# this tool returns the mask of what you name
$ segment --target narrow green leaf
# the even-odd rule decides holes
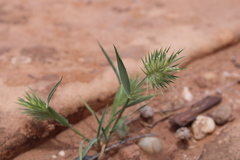
[[[117,124],[111,131],[111,132],[115,132],[126,120],[126,119],[134,113],[136,112],[147,105],[149,103],[145,104],[140,107],[139,107],[134,111],[125,116],[119,120]]]
[[[86,140],[84,140],[80,142],[79,149],[79,160],[82,160],[83,158],[83,152],[82,148],[83,150],[83,145]]]
[[[79,95],[79,97],[86,107],[90,112],[91,112],[92,116],[93,114],[99,124],[100,122],[100,121],[95,112],[87,103],[88,102],[84,101]]]
[[[139,77],[138,75],[134,77],[132,77],[129,79],[131,88],[131,100],[130,102],[134,101],[140,97],[141,97],[143,93],[143,92],[147,89],[143,87],[144,81],[145,83],[146,78],[145,78],[139,82]],[[118,89],[116,94],[115,95],[111,111],[110,118],[109,122],[113,116],[116,112],[118,108],[118,107],[123,105],[127,99],[126,92],[125,94],[124,88],[122,84],[121,83]]]
[[[67,126],[77,134],[83,138],[87,141],[89,142],[90,141],[86,136],[82,134],[71,125],[70,124]]]
[[[86,107],[96,119],[99,125],[99,127],[100,127],[98,130],[99,133],[96,134],[98,135],[97,138],[99,136],[100,132],[100,128],[101,128],[102,131],[105,138],[106,138],[106,133],[104,129],[105,128],[103,128],[101,123],[103,123],[103,121],[101,122],[96,114],[97,113],[93,110],[92,109],[86,102],[87,101],[85,101],[80,97],[79,97]],[[104,115],[102,118],[103,118],[106,116]]]
[[[116,47],[114,46],[115,51],[117,60],[119,73],[121,82],[123,85],[125,92],[128,97],[130,97],[131,91],[130,83],[128,75],[125,67],[119,55]]]
[[[127,108],[137,104],[145,101],[152,98],[157,95],[160,95],[158,94],[151,94],[153,95],[144,96],[132,102],[127,105]],[[113,116],[114,117],[120,113],[121,109],[117,111]]]
[[[98,43],[99,45],[106,58],[111,66],[115,73],[117,78],[118,78],[119,83],[121,83],[119,75],[116,68],[113,63],[111,59],[107,53],[104,49],[98,41]]]
[[[142,108],[149,104],[150,103],[147,103],[139,107],[135,110],[127,115],[123,117],[118,121],[116,126],[111,130],[111,132],[115,132],[126,120],[127,118]]]
[[[49,94],[47,99],[46,108],[48,108],[50,101],[53,95],[57,88],[60,84],[62,80],[62,76],[61,78],[53,88]]]
[[[156,96],[156,94],[152,94],[152,95],[143,96],[140,98],[128,104],[127,107],[130,107],[139,103],[143,102],[152,98],[155,96]]]
[[[50,107],[48,107],[49,114],[50,112],[51,114],[55,119],[56,120],[61,124],[65,126],[69,126],[68,120],[61,115],[56,112],[55,110]]]
[[[150,102],[147,103],[139,107],[135,110],[124,117],[122,117],[126,119],[133,114],[138,111],[142,108],[148,105]]]
[[[95,138],[91,140],[88,144],[84,150],[82,156],[83,154],[83,157],[86,155],[92,146],[92,145],[99,139]]]
[[[125,121],[127,118],[126,116],[125,118],[123,118],[119,119],[119,120],[116,125],[111,131],[111,132],[115,132]]]
[[[123,87],[121,83],[120,85],[114,98],[114,99],[111,112],[110,117],[112,117],[115,113],[117,109],[120,105],[124,104],[124,103],[126,99],[127,98]]]
[[[103,112],[99,125],[97,134],[97,138],[100,139],[99,135],[100,135],[101,131],[101,129],[103,133],[105,137],[104,137],[106,140],[106,134],[104,128],[102,127],[104,122],[105,117],[108,106],[107,105]]]
[[[108,133],[109,130],[111,126],[111,124],[117,119],[112,117],[105,128],[105,132]]]

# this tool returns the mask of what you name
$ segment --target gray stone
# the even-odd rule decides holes
[[[229,118],[230,118],[232,113],[232,109],[230,104],[222,104],[213,114],[213,118],[216,123],[216,124],[221,125],[226,124],[224,123],[228,122]]]

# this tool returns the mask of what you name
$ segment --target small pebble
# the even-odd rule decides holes
[[[150,154],[152,154],[160,152],[162,149],[162,145],[159,139],[155,137],[144,137],[146,138],[141,138],[138,143],[138,146],[144,151]]]
[[[64,155],[65,157],[65,152],[64,151],[60,151],[58,154],[63,157]]]
[[[33,60],[29,57],[25,56],[16,56],[12,58],[11,61],[12,64],[26,64],[31,62]]]
[[[144,118],[149,118],[153,117],[154,113],[154,109],[153,111],[152,107],[148,106],[144,107],[140,110],[140,115]]]
[[[193,100],[193,96],[188,87],[186,86],[185,85],[183,91],[182,95],[184,99],[185,100],[189,102]]]
[[[230,72],[226,71],[225,71],[223,72],[222,73],[222,77],[225,79],[233,77],[232,76]]]
[[[56,159],[58,157],[55,155],[50,156],[54,159]]]
[[[182,127],[178,129],[177,130],[175,136],[180,139],[183,140],[189,140],[191,138],[191,134],[190,130],[186,127]]]
[[[192,127],[194,138],[198,140],[202,139],[208,134],[213,132],[215,128],[215,124],[214,120],[210,117],[205,117],[207,116],[198,115],[200,116],[197,116],[196,120],[193,122]]]
[[[216,124],[221,125],[226,124],[224,123],[228,122],[229,118],[230,118],[232,113],[232,109],[230,104],[224,104],[220,106],[219,107],[213,114],[213,118],[216,123]]]
[[[205,79],[210,80],[214,79],[218,77],[215,73],[210,72],[206,72],[208,73],[205,73],[202,75]]]

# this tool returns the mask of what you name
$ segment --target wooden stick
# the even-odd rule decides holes
[[[177,114],[171,119],[170,120],[170,124],[174,127],[182,127],[195,120],[196,117],[201,113],[213,107],[219,103],[220,103],[222,98],[218,96],[208,96],[203,99],[193,104],[190,109],[184,112]]]

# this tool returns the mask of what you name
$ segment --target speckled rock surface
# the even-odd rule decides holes
[[[140,64],[139,57],[154,49],[171,45],[174,50],[185,48],[184,55],[188,55],[188,60],[185,65],[201,57],[238,41],[240,33],[239,9],[240,5],[238,0],[210,1],[166,1],[126,1],[128,0],[110,2],[106,0],[101,1],[55,0],[50,1],[46,0],[17,0],[13,1],[3,0],[0,3],[0,100],[0,159],[8,159],[37,144],[46,138],[44,133],[49,130],[49,137],[63,130],[58,126],[52,130],[48,129],[54,122],[43,122],[37,125],[30,118],[20,114],[16,102],[18,97],[23,95],[28,85],[36,90],[40,95],[44,99],[57,81],[63,76],[63,81],[50,105],[73,123],[85,118],[89,114],[78,98],[79,94],[97,110],[110,101],[118,85],[117,80],[114,76],[98,46],[97,41],[101,43],[114,59],[112,44],[116,45],[127,66],[131,73],[138,73]]]
[[[239,134],[238,134],[240,130],[239,120],[238,123],[235,125],[230,126],[228,129],[222,130],[218,136],[212,141],[205,146],[203,152],[201,159],[205,160],[212,159],[222,159],[223,157],[226,159],[232,160],[239,159],[240,155],[238,151],[238,149],[240,146],[239,140],[240,140]]]

